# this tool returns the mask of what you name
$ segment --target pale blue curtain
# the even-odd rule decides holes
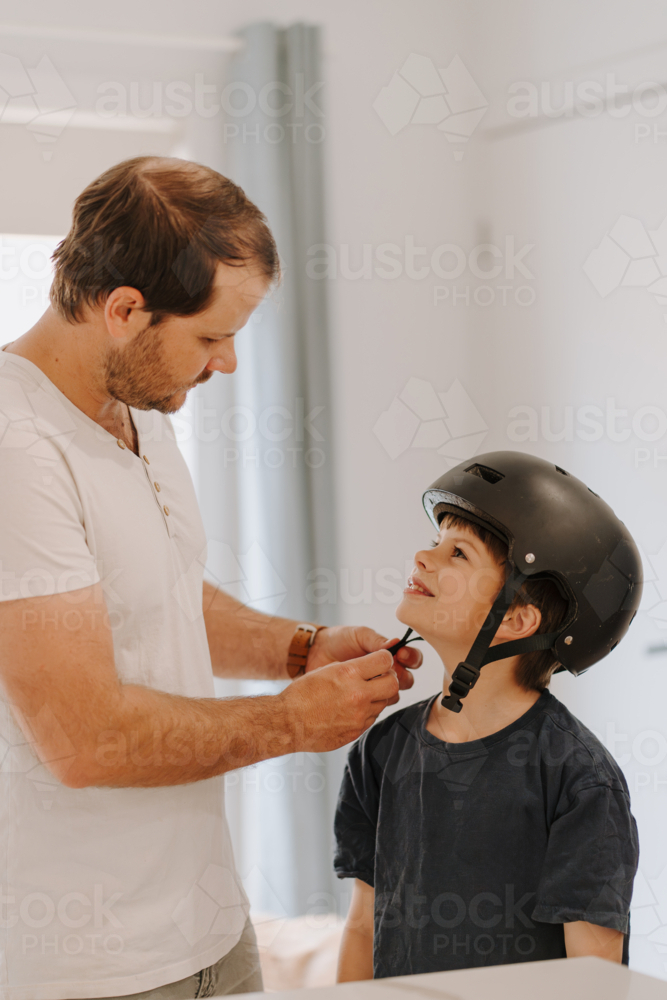
[[[325,283],[306,276],[307,249],[325,241],[322,157],[325,146],[318,28],[297,24],[285,30],[261,23],[243,31],[244,49],[230,63],[226,102],[224,170],[265,213],[278,244],[284,272],[282,284],[237,339],[238,371],[234,376],[217,376],[200,388],[190,407],[194,434],[189,451],[209,541],[209,576],[256,608],[302,620],[334,623],[335,605],[320,600],[311,574],[318,569],[335,572],[331,421]],[[334,908],[339,885],[331,872],[333,809],[342,766],[342,755],[294,755],[228,776],[226,801],[238,865],[255,909],[290,915]],[[280,690],[276,684],[227,682],[218,685],[220,694],[247,694]]]

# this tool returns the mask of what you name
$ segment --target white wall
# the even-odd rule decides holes
[[[435,449],[409,447],[392,459],[372,428],[412,378],[446,394],[459,379],[476,412],[453,400],[449,419],[455,450],[482,422],[488,429],[481,450],[526,447],[579,475],[610,502],[649,554],[658,553],[667,539],[665,462],[654,460],[654,449],[667,454],[666,435],[650,443],[631,429],[631,418],[643,406],[667,411],[664,389],[667,308],[643,287],[620,288],[602,299],[583,270],[584,262],[623,214],[656,230],[667,213],[666,137],[636,139],[635,126],[667,127],[664,114],[654,119],[640,113],[547,121],[533,130],[507,113],[508,89],[520,80],[548,86],[555,102],[565,81],[603,80],[609,71],[620,85],[666,79],[667,11],[660,2],[491,2],[307,0],[164,3],[118,1],[112,10],[64,0],[57,9],[59,23],[187,34],[228,33],[253,19],[307,20],[324,26],[327,88],[326,116],[330,239],[340,262],[341,244],[349,246],[353,266],[360,266],[363,244],[435,247],[452,243],[467,251],[480,244],[534,246],[523,259],[531,274],[481,280],[468,269],[457,278],[337,278],[330,281],[336,413],[333,459],[336,464],[340,548],[338,597],[343,618],[395,634],[392,600],[378,572],[404,573],[406,560],[431,537],[419,499],[424,488],[443,471],[447,457]],[[616,652],[582,679],[556,678],[554,691],[607,741],[613,735],[631,787],[642,840],[642,905],[635,918],[633,963],[657,975],[667,976],[667,850],[667,750],[665,658],[645,652],[665,635],[646,612]],[[20,126],[0,127],[3,144],[0,231],[62,233],[71,197],[106,165],[134,153],[209,146],[210,157],[224,154],[206,123],[193,117],[168,134],[62,133],[49,164]],[[408,125],[393,137],[373,109],[373,101],[412,51],[445,68],[458,53],[490,104],[486,115],[466,144],[450,143],[434,125]],[[202,70],[212,82],[222,80],[224,59],[188,54],[4,40],[4,50],[34,61],[45,51],[68,80],[81,108],[94,108],[96,87],[106,81],[189,79]],[[618,427],[632,430],[626,441],[607,433],[586,443],[573,431],[570,440],[548,440],[542,428],[533,441],[517,442],[508,431],[512,407],[547,408],[551,431],[560,429],[567,407],[606,406],[608,396],[631,416],[618,419]],[[424,697],[441,685],[441,667],[428,652],[412,697]],[[54,22],[53,4],[38,0],[31,5],[32,21]],[[656,607],[667,593],[667,580],[648,587],[647,609]],[[478,285],[492,286],[495,305],[474,305]],[[15,19],[14,8],[2,3],[1,20]],[[411,383],[421,401],[425,405],[427,386]]]

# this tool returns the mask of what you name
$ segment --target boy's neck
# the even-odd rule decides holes
[[[515,680],[518,656],[490,664],[483,668],[475,686],[462,702],[462,711],[456,714],[442,706],[440,697],[436,698],[430,712],[426,727],[429,732],[444,742],[457,743],[469,742],[487,737],[513,723],[529,710],[540,697],[540,692],[535,690],[525,691]],[[448,693],[450,678],[446,675],[443,690],[444,694]]]

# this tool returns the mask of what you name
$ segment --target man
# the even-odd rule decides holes
[[[420,654],[403,649],[393,661],[384,638],[365,628],[314,629],[253,612],[202,580],[205,539],[194,493],[167,415],[181,408],[191,387],[235,368],[234,339],[278,277],[278,255],[265,219],[236,186],[210,169],[181,161],[140,158],[116,165],[91,184],[76,201],[71,231],[56,251],[51,307],[30,331],[0,352],[0,674],[4,697],[0,707],[0,734],[7,749],[2,766],[2,863],[0,996],[6,1000],[63,1000],[74,997],[194,997],[262,988],[246,899],[236,876],[224,815],[220,774],[291,751],[327,751],[356,739],[413,679],[405,668],[419,666]],[[278,696],[215,700],[212,676],[285,679],[301,675]]]

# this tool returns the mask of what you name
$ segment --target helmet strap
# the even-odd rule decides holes
[[[465,660],[458,664],[453,674],[448,693],[441,701],[442,706],[455,713],[460,713],[462,706],[461,702],[475,685],[479,677],[482,667],[488,663],[514,655],[552,648],[560,633],[543,633],[504,643],[489,648],[516,594],[527,578],[526,574],[519,573],[516,568],[508,564],[509,568],[505,582],[494,602]]]

